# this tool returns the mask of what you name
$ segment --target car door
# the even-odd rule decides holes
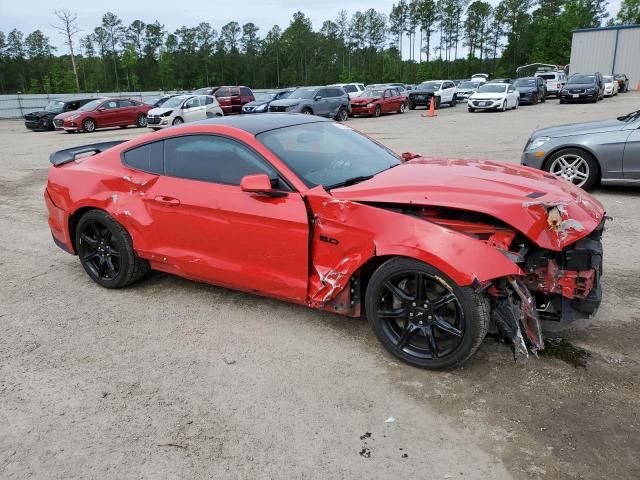
[[[193,278],[247,291],[303,302],[307,296],[309,224],[306,207],[301,195],[287,187],[276,171],[262,156],[245,144],[229,137],[208,135],[186,135],[163,140],[164,174],[157,178],[137,200],[145,204],[144,210],[151,218],[143,226],[147,258],[162,259],[159,268]],[[283,196],[279,197],[243,192],[238,185],[244,176],[263,172],[284,189]]]
[[[394,103],[391,89],[386,89],[383,94],[383,98],[381,100],[381,111],[384,113],[388,113],[393,111],[393,105]]]
[[[232,112],[232,109],[230,93],[230,88],[224,87],[217,90],[214,95],[218,101],[224,113],[227,114]]]
[[[632,128],[633,129],[627,139],[625,146],[623,160],[623,164],[624,178],[631,180],[640,180],[640,120],[637,120]]]
[[[119,105],[118,100],[108,100],[103,103],[96,111],[95,119],[99,127],[107,127],[117,125],[117,121],[119,116]]]
[[[320,88],[317,92],[314,97],[313,110],[315,115],[329,117],[331,105],[328,97],[329,93],[327,88]]]
[[[451,102],[456,91],[456,88],[454,83],[449,81],[445,81],[447,82],[444,82],[443,86],[445,93],[446,102]]]
[[[200,120],[206,118],[204,111],[204,102],[201,98],[201,96],[196,96],[190,98],[184,102],[182,109],[182,115],[184,122],[190,122]]]
[[[132,125],[136,123],[136,121],[138,110],[138,104],[132,100],[124,99],[118,101],[119,110],[118,112],[118,116],[116,120],[118,125]]]

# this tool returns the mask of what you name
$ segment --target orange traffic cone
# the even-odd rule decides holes
[[[430,99],[429,106],[429,110],[428,115],[421,114],[423,115],[420,116],[425,117],[433,117],[437,116],[436,112],[435,111],[435,97],[433,97]]]

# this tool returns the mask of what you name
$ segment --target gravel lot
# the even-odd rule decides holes
[[[389,478],[405,476],[434,479],[568,479],[640,479],[640,359],[637,329],[640,322],[640,189],[604,188],[595,192],[613,218],[605,235],[604,303],[592,323],[560,334],[591,353],[586,368],[576,368],[557,358],[544,357],[515,365],[509,347],[487,338],[475,358],[462,369],[443,373],[421,371],[396,362],[377,342],[366,323],[156,273],[125,291],[107,291],[90,282],[77,259],[63,252],[51,242],[42,195],[51,151],[85,143],[134,137],[144,132],[136,129],[102,131],[91,135],[28,132],[17,120],[0,122],[0,397],[0,478],[31,478],[278,479]],[[535,128],[562,123],[609,118],[640,108],[640,94],[633,92],[593,105],[559,105],[557,101],[503,113],[468,113],[464,105],[439,110],[437,118],[422,118],[423,110],[375,119],[354,119],[347,122],[395,149],[437,156],[489,158],[517,162],[529,133]]]

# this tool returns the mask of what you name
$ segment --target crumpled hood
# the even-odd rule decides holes
[[[356,104],[363,104],[372,103],[381,99],[379,98],[358,96],[360,97],[355,98],[351,100],[351,103]]]
[[[600,133],[605,132],[619,130],[623,129],[628,124],[614,119],[612,120],[596,121],[592,122],[568,124],[550,127],[537,130],[532,133],[531,137],[547,136],[552,138],[557,137],[563,137],[577,135]]]
[[[54,114],[53,112],[49,112],[44,110],[40,111],[36,111],[25,114],[25,118],[34,119],[45,118],[43,117],[53,116]]]
[[[559,250],[591,233],[601,222],[604,216],[604,208],[595,198],[572,184],[547,173],[520,165],[480,160],[458,159],[432,159],[420,157],[380,173],[370,180],[351,186],[332,190],[331,194],[336,198],[358,202],[431,206],[437,206],[484,213],[502,221],[525,235],[533,242],[543,248]],[[552,229],[549,224],[548,210],[557,207],[561,216],[560,228]]]
[[[174,110],[173,108],[157,107],[150,110],[147,114],[147,115],[156,116],[160,116],[168,112],[170,112]]]

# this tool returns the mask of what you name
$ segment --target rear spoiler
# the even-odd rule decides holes
[[[120,144],[126,142],[123,140],[118,141],[112,141],[93,144],[57,151],[50,154],[49,160],[52,165],[57,166],[72,162],[76,159],[77,156],[91,153],[95,155]]]

